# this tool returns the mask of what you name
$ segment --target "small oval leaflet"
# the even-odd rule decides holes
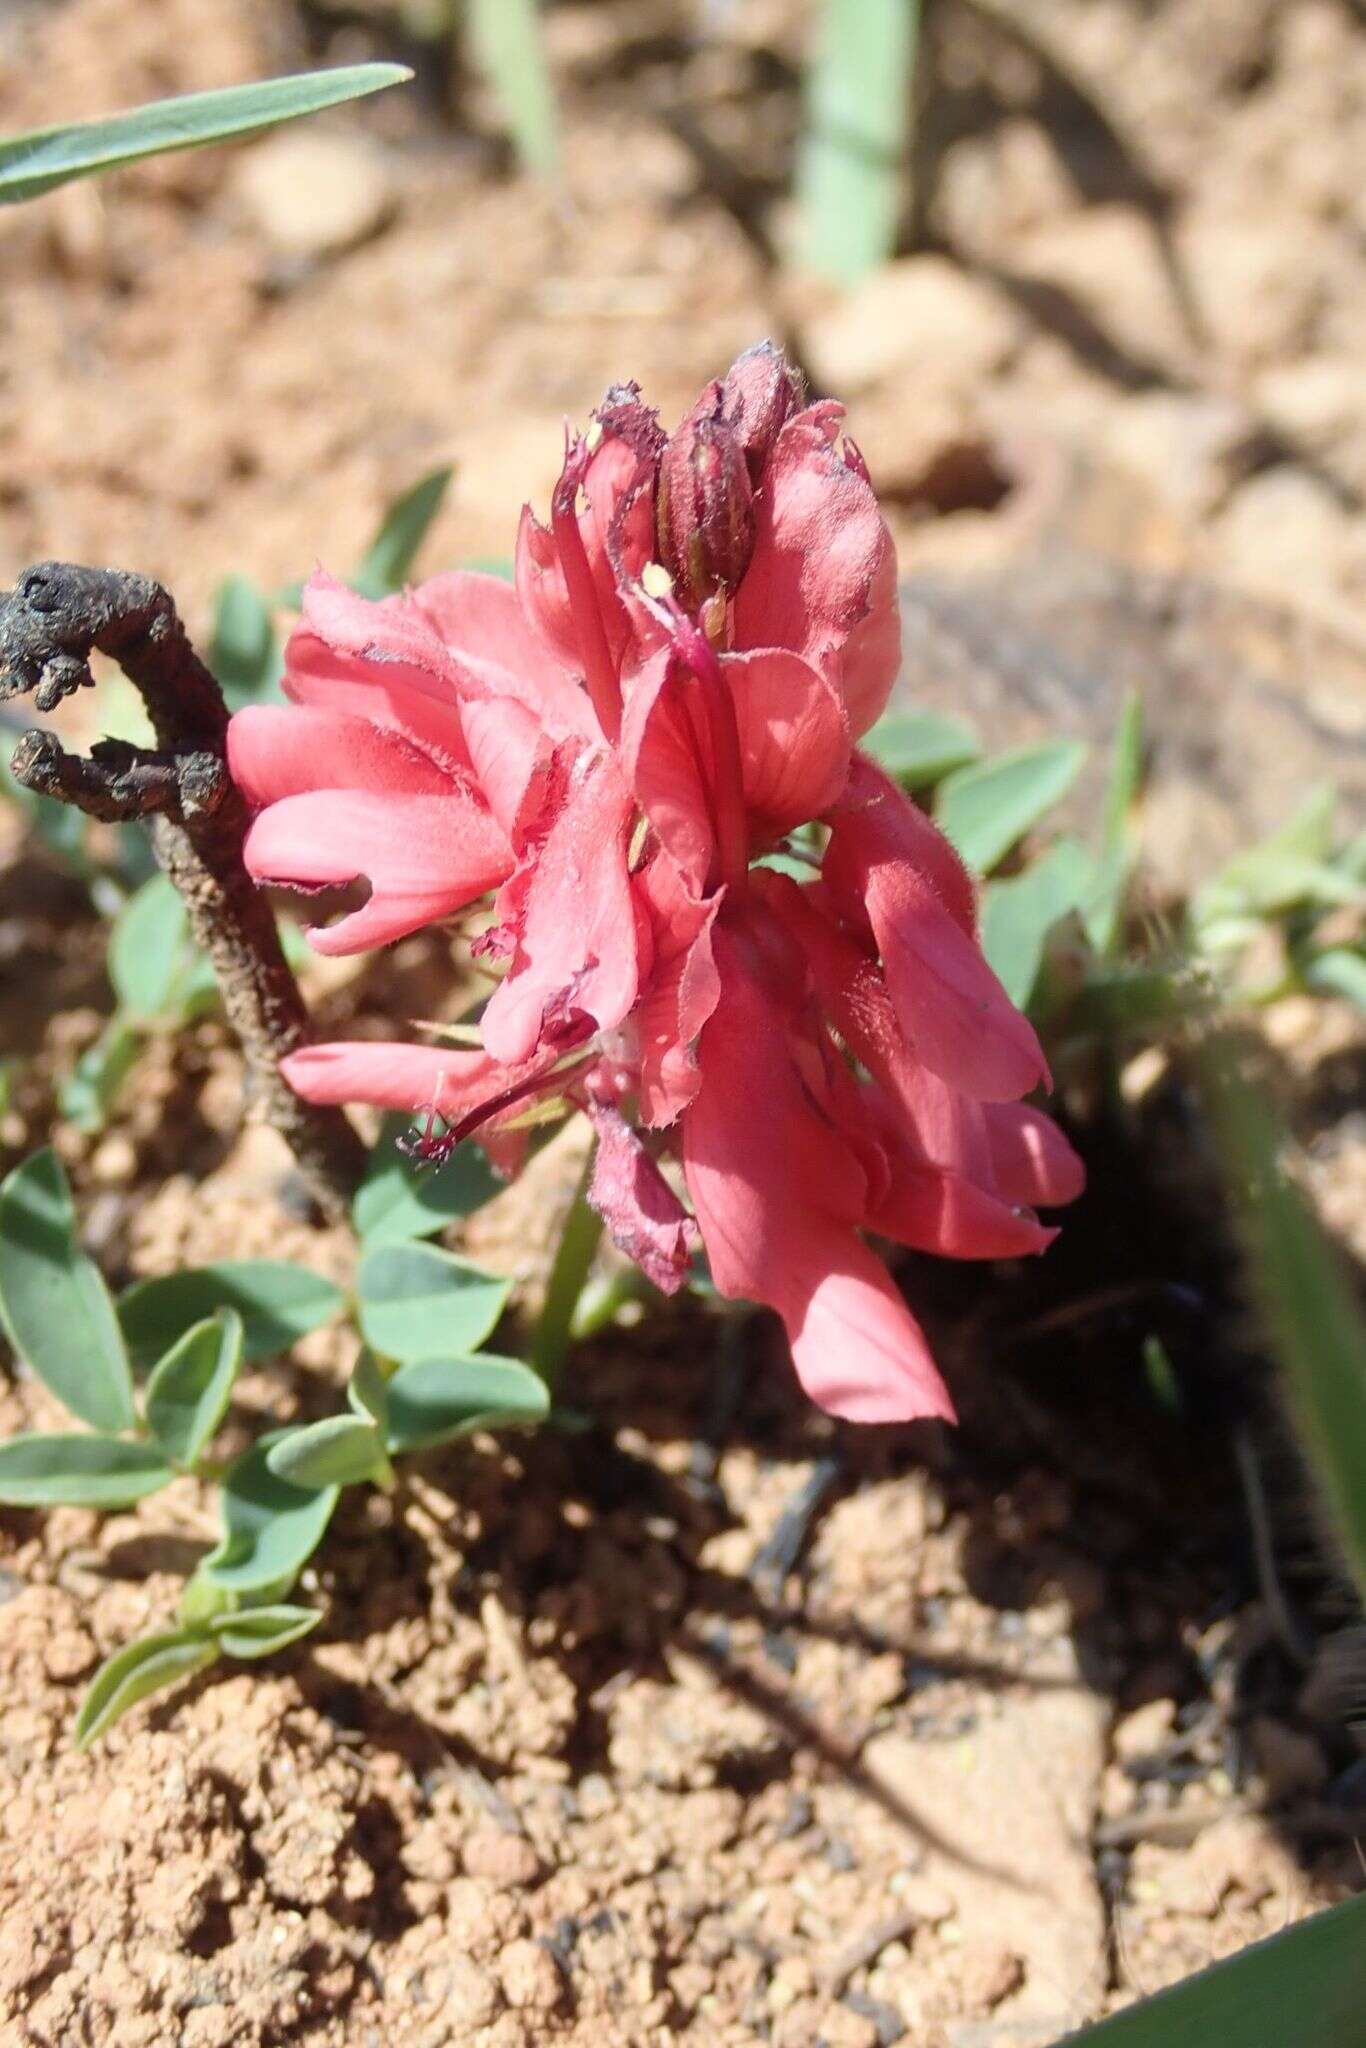
[[[215,1662],[219,1654],[217,1642],[199,1632],[179,1631],[147,1636],[123,1647],[103,1664],[86,1692],[75,1727],[76,1746],[84,1750],[134,1705],[154,1692],[181,1681]]]
[[[394,1453],[429,1447],[466,1435],[474,1430],[508,1424],[536,1424],[549,1414],[550,1398],[546,1383],[529,1367],[517,1360],[485,1356],[472,1358],[428,1359],[401,1367],[388,1382],[388,1449]]]
[[[211,1583],[239,1592],[251,1592],[292,1580],[322,1540],[340,1491],[335,1485],[306,1490],[277,1477],[268,1466],[269,1452],[287,1432],[275,1431],[260,1439],[231,1466],[220,1484],[225,1535],[198,1568]]]
[[[969,728],[955,720],[930,710],[884,712],[859,744],[887,773],[912,788],[927,788],[980,757],[980,746]]]
[[[146,1420],[168,1458],[179,1466],[192,1467],[221,1423],[243,1355],[243,1324],[235,1309],[222,1309],[210,1318],[192,1326],[159,1362],[149,1380],[145,1397]]]
[[[24,1434],[0,1445],[0,1502],[13,1506],[64,1505],[112,1509],[132,1505],[170,1482],[176,1475],[157,1446],[115,1436],[73,1432]]]
[[[1067,740],[1013,750],[955,771],[939,787],[934,817],[969,868],[981,874],[989,874],[1011,848],[1067,793],[1083,764],[1088,750],[1082,742]]]
[[[306,1268],[280,1261],[248,1260],[222,1262],[136,1283],[119,1297],[118,1317],[137,1371],[149,1371],[191,1324],[209,1317],[222,1308],[233,1308],[242,1319],[244,1361],[284,1351],[299,1338],[331,1319],[343,1308],[343,1294],[333,1283]]]
[[[407,1362],[441,1355],[464,1354],[478,1349],[495,1327],[506,1303],[510,1285],[466,1261],[424,1243],[382,1246],[364,1254],[357,1279],[361,1333],[378,1354]]]
[[[216,1618],[209,1624],[213,1637],[224,1652],[237,1659],[252,1660],[266,1657],[300,1640],[314,1629],[323,1619],[323,1610],[285,1604],[243,1609]]]
[[[45,1149],[18,1165],[0,1187],[0,1317],[15,1348],[47,1388],[78,1418],[96,1430],[115,1431],[132,1428],[136,1421],[128,1357],[110,1296],[98,1269],[77,1245],[74,1207],[66,1174],[54,1152]]]
[[[386,1466],[383,1441],[373,1420],[352,1415],[336,1415],[304,1428],[289,1431],[275,1442],[267,1458],[268,1467],[274,1475],[296,1487],[340,1486],[368,1481]]]

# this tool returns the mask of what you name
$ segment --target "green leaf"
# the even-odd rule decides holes
[[[348,1402],[355,1414],[373,1420],[383,1430],[387,1424],[388,1406],[388,1377],[369,1348],[361,1349],[347,1391]]]
[[[199,1570],[212,1584],[239,1592],[250,1592],[292,1581],[322,1540],[339,1496],[337,1485],[304,1489],[276,1476],[269,1468],[269,1452],[289,1432],[275,1431],[262,1438],[230,1466],[220,1485],[225,1533],[217,1546],[201,1562]]]
[[[121,1014],[115,1014],[94,1044],[81,1054],[70,1076],[62,1083],[58,1098],[61,1115],[78,1130],[93,1134],[103,1128],[125,1080],[137,1061],[142,1048],[142,1036],[137,1027]]]
[[[231,575],[218,587],[208,663],[231,710],[278,695],[277,687],[282,670],[282,659],[270,609],[260,588],[245,576]]]
[[[808,70],[806,127],[799,149],[797,185],[801,217],[801,254],[815,270],[844,282],[854,281],[893,253],[906,190],[912,114],[912,83],[920,24],[920,0],[825,0],[816,50]]]
[[[1366,2010],[1366,1898],[1365,1894],[1309,1918],[1068,2038],[1059,2048],[1346,2048],[1361,2038],[1362,2015]]]
[[[939,786],[935,817],[969,867],[984,875],[991,872],[1008,852],[1070,789],[1086,757],[1086,746],[1078,741],[1057,741],[1015,750],[955,771]]]
[[[557,171],[559,150],[555,96],[546,62],[537,0],[467,0],[471,52],[476,68],[484,75],[497,98],[522,163],[530,171],[549,176]]]
[[[167,1012],[176,983],[191,951],[187,914],[182,898],[166,876],[158,872],[135,891],[114,920],[108,951],[108,972],[121,1008],[135,1021],[153,1021]]]
[[[194,1466],[222,1421],[243,1356],[243,1323],[236,1311],[228,1308],[191,1327],[156,1365],[145,1392],[146,1420],[171,1462],[187,1468]]]
[[[275,1260],[226,1261],[136,1283],[119,1297],[118,1315],[136,1370],[149,1370],[190,1324],[211,1316],[221,1308],[232,1308],[241,1316],[244,1333],[244,1360],[281,1353],[307,1333],[332,1319],[344,1305],[344,1295],[333,1283],[303,1267]]]
[[[212,1634],[222,1651],[237,1659],[252,1660],[266,1657],[297,1642],[310,1633],[325,1618],[322,1610],[286,1604],[242,1609],[216,1617],[209,1624]]]
[[[313,1425],[292,1430],[275,1442],[266,1458],[269,1469],[277,1477],[297,1487],[343,1486],[372,1480],[388,1466],[377,1424],[367,1418],[349,1414],[326,1418]]]
[[[505,1306],[510,1285],[466,1261],[425,1243],[380,1246],[363,1254],[357,1278],[360,1327],[365,1340],[381,1355],[406,1361],[476,1350],[492,1332]]]
[[[1335,799],[1331,784],[1316,785],[1287,823],[1257,845],[1234,858],[1198,891],[1191,905],[1191,920],[1206,945],[1221,923],[1249,916],[1271,917],[1302,904],[1320,906],[1366,903],[1366,890],[1344,862],[1330,863]]]
[[[87,1690],[74,1729],[77,1748],[85,1750],[132,1707],[151,1694],[191,1676],[215,1662],[220,1652],[216,1643],[200,1631],[182,1630],[148,1636],[129,1644],[104,1662]]]
[[[0,139],[0,204],[34,198],[68,181],[154,155],[225,141],[380,90],[408,79],[412,74],[402,66],[376,63],[282,77],[243,86],[162,100],[113,117]]]
[[[546,1420],[551,1400],[545,1381],[529,1367],[517,1360],[483,1356],[474,1358],[430,1358],[400,1367],[388,1382],[387,1448],[395,1454],[439,1444],[484,1428],[510,1424],[532,1425]]]
[[[1302,1193],[1280,1168],[1276,1127],[1264,1098],[1237,1075],[1232,1054],[1216,1042],[1207,1057],[1208,1091],[1230,1194],[1239,1213],[1246,1246],[1248,1280],[1261,1305],[1306,1450],[1360,1592],[1366,1596],[1366,1322],[1341,1263]]]
[[[1019,875],[989,883],[983,892],[981,911],[981,942],[985,956],[1018,1009],[1026,1007],[1035,985],[1049,933],[1060,920],[1082,904],[1092,873],[1092,863],[1084,848],[1075,840],[1064,836]]]
[[[933,786],[950,773],[980,758],[980,746],[971,731],[959,722],[931,711],[886,712],[858,743],[889,774],[913,790]]]
[[[353,587],[363,596],[376,600],[402,590],[423,541],[445,498],[454,471],[448,465],[431,472],[391,504],[375,537],[351,579]]]
[[[421,1168],[398,1151],[395,1141],[412,1120],[400,1117],[389,1121],[370,1157],[364,1180],[353,1202],[353,1224],[367,1248],[405,1242],[434,1234],[454,1219],[471,1214],[503,1189],[499,1181],[481,1148],[472,1142],[459,1146],[449,1160],[435,1169]]]
[[[113,1432],[131,1428],[136,1420],[129,1364],[115,1311],[101,1274],[76,1243],[74,1210],[66,1175],[54,1152],[45,1149],[17,1166],[0,1187],[0,1318],[14,1347],[46,1387],[77,1417],[95,1429]]]
[[[169,1483],[175,1474],[157,1447],[118,1436],[71,1432],[20,1435],[0,1444],[0,1502],[13,1506],[67,1505],[111,1509],[129,1506]]]
[[[1143,745],[1141,700],[1134,691],[1126,697],[1114,746],[1102,826],[1101,848],[1082,909],[1090,943],[1104,957],[1113,957],[1120,933],[1125,891],[1133,857],[1128,818],[1138,793],[1142,769]]]
[[[1341,996],[1366,1011],[1366,951],[1345,946],[1329,948],[1313,957],[1304,969],[1304,978],[1309,986],[1322,993]]]

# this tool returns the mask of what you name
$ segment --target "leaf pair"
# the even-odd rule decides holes
[[[12,1505],[63,1503],[110,1509],[132,1504],[197,1464],[222,1420],[242,1360],[282,1349],[338,1311],[343,1297],[332,1284],[300,1268],[269,1261],[232,1262],[135,1284],[115,1307],[99,1270],[80,1247],[69,1183],[58,1158],[49,1149],[20,1164],[0,1187],[0,1320],[16,1351],[45,1386],[91,1433],[43,1432],[0,1443],[0,1498]],[[133,1370],[148,1374],[140,1415]]]
[[[199,1626],[153,1634],[127,1644],[103,1663],[85,1694],[75,1727],[76,1747],[85,1750],[140,1700],[199,1673],[224,1655],[244,1661],[265,1657],[300,1640],[321,1622],[322,1611],[282,1603],[226,1613]]]

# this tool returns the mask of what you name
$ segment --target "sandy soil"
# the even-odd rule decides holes
[[[963,1402],[962,1432],[839,1432],[803,1410],[765,1327],[727,1349],[693,1309],[600,1344],[575,1366],[592,1433],[434,1455],[398,1497],[354,1504],[317,1564],[330,1619],[305,1649],[141,1708],[89,1758],[66,1743],[76,1699],[100,1655],[163,1616],[208,1530],[191,1484],[129,1516],[0,1514],[0,2026],[16,2043],[360,2048],[772,2042],[779,2048],[1032,2048],[1360,1884],[1361,1760],[1342,1724],[1360,1677],[1323,1654],[1297,1665],[1261,1596],[1231,1445],[1249,1431],[1267,1470],[1282,1567],[1311,1642],[1350,1618],[1306,1529],[1305,1489],[1246,1359],[1225,1244],[1211,1233],[1179,1074],[1143,1092],[1126,1130],[1086,1128],[1095,1194],[1043,1271],[908,1272]],[[749,340],[776,333],[850,409],[915,569],[1011,562],[1045,533],[1147,570],[1193,571],[1300,612],[1359,648],[1366,592],[1363,235],[1366,55],[1347,0],[942,6],[924,174],[930,247],[842,300],[777,266],[805,8],[779,0],[736,5],[721,45],[693,45],[699,8],[600,2],[551,8],[548,32],[566,94],[566,193],[547,197],[510,176],[477,93],[449,121],[439,79],[319,125],[334,153],[302,159],[279,142],[149,166],[0,216],[0,580],[44,554],[119,561],[166,577],[198,629],[228,569],[273,582],[353,560],[387,498],[439,459],[458,467],[427,561],[506,554],[521,500],[548,494],[562,426],[629,374],[670,414]],[[89,1240],[115,1277],[266,1250],[344,1274],[350,1247],[297,1219],[272,1138],[242,1125],[241,1067],[213,1023],[154,1053],[107,1134],[56,1133],[78,1181]],[[367,8],[309,18],[252,0],[65,0],[4,16],[0,100],[3,130],[380,46]],[[89,911],[0,821],[4,1049],[29,1061],[0,1129],[6,1163],[47,1134],[53,1081],[95,1035],[108,1000]],[[1288,1009],[1272,1021],[1326,1210],[1346,1239],[1366,1231],[1360,1156],[1339,1144],[1359,1052],[1337,1013]],[[435,1009],[448,963],[425,941],[316,989],[335,1021]],[[267,1414],[326,1412],[347,1358],[327,1332],[241,1387],[225,1448]],[[1135,1366],[1144,1289],[1195,1288],[1203,1320],[1170,1333],[1189,1399],[1175,1419],[1154,1408]],[[518,1202],[483,1221],[481,1247],[533,1286],[552,1213]],[[6,1379],[0,1427],[44,1422],[41,1395]],[[781,1555],[791,1510],[827,1479],[806,1547]]]

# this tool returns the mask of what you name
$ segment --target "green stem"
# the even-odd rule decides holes
[[[593,1168],[593,1155],[590,1151],[565,1222],[547,1286],[543,1307],[532,1342],[529,1361],[553,1392],[564,1357],[572,1341],[574,1316],[598,1248],[603,1228],[602,1218],[588,1205],[587,1194]]]
[[[639,1270],[632,1266],[622,1266],[611,1272],[594,1277],[585,1285],[571,1320],[570,1339],[576,1345],[585,1342],[613,1323],[621,1309],[629,1302],[641,1300],[650,1292],[650,1284]]]

